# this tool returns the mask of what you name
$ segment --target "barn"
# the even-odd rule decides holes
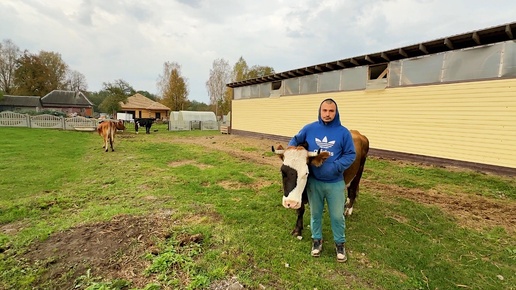
[[[371,143],[370,155],[458,166],[516,176],[516,79],[516,22],[493,27],[383,51],[334,61],[227,84],[233,91],[231,114],[231,133],[236,134],[274,138],[280,141],[288,141],[304,124],[317,120],[317,108],[322,100],[329,97],[334,98],[338,103],[342,123],[350,129],[356,129],[368,137]]]

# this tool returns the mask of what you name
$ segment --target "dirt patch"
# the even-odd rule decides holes
[[[509,233],[516,233],[516,203],[511,201],[502,201],[469,194],[456,193],[454,194],[448,194],[433,190],[426,191],[418,189],[412,189],[391,185],[383,184],[367,180],[363,180],[361,183],[368,191],[382,198],[400,197],[431,206],[436,206],[458,220],[459,225],[478,230],[495,227],[502,227]]]
[[[105,279],[121,279],[133,282],[132,287],[144,287],[151,278],[142,277],[141,273],[148,266],[148,262],[141,257],[146,253],[158,251],[155,240],[162,240],[169,235],[171,220],[169,211],[163,213],[145,217],[125,216],[117,216],[110,221],[80,226],[53,235],[43,242],[34,244],[28,252],[23,255],[23,259],[33,265],[42,265],[48,270],[39,279],[38,286],[51,281],[49,287],[53,289],[74,289],[75,283],[80,284],[81,280],[91,279],[100,276]]]

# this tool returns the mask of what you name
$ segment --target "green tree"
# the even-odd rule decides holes
[[[140,94],[154,101],[158,101],[158,97],[156,95],[152,94],[147,91],[140,91],[142,90],[136,92],[136,93]]]
[[[257,78],[276,73],[272,67],[266,66],[253,65],[248,71],[247,74],[246,79],[247,79]]]
[[[188,85],[188,80],[181,75],[181,67],[178,63],[172,62],[165,62],[163,68],[163,75],[160,75],[157,84],[159,93],[161,94],[162,98],[160,102],[174,111],[184,110],[186,106],[188,99],[189,90]]]
[[[109,92],[104,90],[100,90],[99,92],[90,92],[87,96],[90,101],[94,104],[93,108],[94,112],[99,112],[100,110],[100,104],[108,97],[110,93]]]
[[[233,74],[232,78],[234,82],[242,81],[247,79],[249,68],[245,59],[241,56],[237,62],[235,64],[233,68]]]
[[[129,96],[135,94],[135,91],[128,83],[121,79],[119,79],[112,83],[103,83],[103,89],[106,93],[106,97],[99,106],[99,111],[110,114],[115,117],[117,111],[120,111],[121,107],[120,103],[126,103]]]
[[[210,106],[207,104],[203,102],[199,102],[195,100],[191,100],[193,101],[188,101],[185,109],[183,110],[192,111],[208,111],[210,110]]]

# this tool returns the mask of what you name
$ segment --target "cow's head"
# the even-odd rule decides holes
[[[308,164],[310,164],[319,167],[329,156],[329,152],[310,152],[302,146],[290,146],[285,150],[280,144],[275,150],[272,146],[272,151],[278,155],[282,159],[283,163],[281,167],[281,171],[282,177],[284,194],[282,203],[285,208],[299,209],[302,204],[302,195],[306,185],[309,171]]]
[[[126,129],[123,120],[118,120],[116,123],[116,129],[119,130],[124,130]]]

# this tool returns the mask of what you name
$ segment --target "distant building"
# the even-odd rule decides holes
[[[0,111],[9,111],[23,113],[23,112],[32,111],[38,112],[42,110],[43,106],[41,102],[41,98],[38,96],[20,96],[4,95],[0,102]]]
[[[134,118],[152,118],[164,120],[168,120],[169,113],[171,109],[164,105],[158,102],[152,100],[138,93],[128,98],[126,103],[120,102],[121,110],[117,113],[125,113],[132,114]]]
[[[39,112],[45,110],[53,110],[62,112],[68,115],[77,115],[87,117],[91,117],[93,113],[93,103],[81,92],[58,90],[54,90],[43,97],[35,96],[23,96],[5,95],[0,102],[0,111],[10,111],[22,113],[32,111]]]
[[[55,90],[41,98],[44,109],[54,110],[58,111],[62,111],[68,115],[77,115],[87,117],[85,116],[91,117],[93,114],[93,103],[81,92],[59,90]]]

